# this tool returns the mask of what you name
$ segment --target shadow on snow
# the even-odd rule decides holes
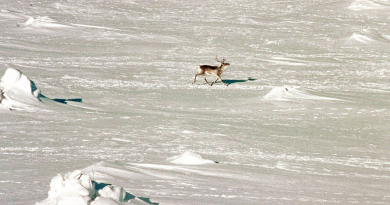
[[[229,84],[240,83],[244,83],[250,81],[254,81],[258,80],[250,77],[248,79],[244,80],[228,79],[223,80],[226,84],[231,85]]]
[[[124,200],[126,202],[127,202],[133,199],[137,198],[148,204],[153,205],[159,205],[159,203],[152,202],[149,198],[141,197],[137,197],[127,192],[126,193]],[[95,181],[94,180],[95,186],[95,188],[97,192],[107,186],[112,185],[112,184],[103,183],[99,183]]]
[[[56,98],[51,100],[64,104],[67,104],[67,102],[80,102],[81,104],[82,100],[81,98],[68,99],[64,99]]]

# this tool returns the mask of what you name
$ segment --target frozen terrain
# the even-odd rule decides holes
[[[175,0],[115,0],[109,1],[43,0],[39,1],[3,0],[0,6],[0,72],[2,89],[0,107],[0,205],[54,204],[61,200],[79,200],[91,205],[108,204],[380,204],[390,204],[390,31],[389,22],[390,2],[386,0],[302,0],[298,1],[276,0],[179,1]],[[213,60],[216,55],[231,64],[221,76],[228,86],[217,83],[210,87],[201,79],[192,84],[197,64],[219,65]]]

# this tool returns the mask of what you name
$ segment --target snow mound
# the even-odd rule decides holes
[[[1,78],[0,83],[0,109],[2,108],[12,110],[17,110],[36,111],[40,108],[45,109],[47,105],[64,104],[74,107],[85,109],[95,110],[96,109],[86,106],[82,105],[82,98],[65,99],[57,98],[51,99],[41,94],[41,91],[37,87],[33,81],[32,81],[25,75],[21,71],[12,68],[8,68],[5,73]]]
[[[34,82],[29,79],[23,74],[18,70],[12,68],[8,68],[5,73],[0,82],[0,105],[4,107],[12,110],[19,109],[24,109],[28,110],[33,108],[30,106],[37,106],[40,102],[39,98],[42,97],[41,92],[36,86]]]
[[[95,187],[95,182],[91,180],[90,176],[82,174],[80,170],[76,170],[68,173],[63,176],[60,174],[52,178],[50,185],[50,190],[48,193],[48,198],[40,202],[36,203],[36,205],[103,205],[118,205],[124,202],[125,197],[126,193],[123,188],[111,185],[106,185],[103,189],[97,190]]]
[[[190,152],[185,152],[185,153],[175,156],[168,158],[167,161],[168,161],[175,164],[188,165],[196,165],[207,164],[216,163],[216,162],[211,160],[205,159],[204,160],[200,154],[198,154]]]
[[[285,101],[304,100],[337,100],[339,99],[333,98],[323,97],[307,93],[308,92],[302,91],[301,91],[293,87],[288,87],[285,86],[281,87],[276,87],[274,88],[262,98],[265,100]]]
[[[380,34],[378,31],[371,29],[364,29],[359,33],[355,33],[347,40],[347,44],[365,44],[365,45],[369,44],[386,43],[390,43],[390,37],[385,35]]]
[[[20,27],[28,27],[41,28],[45,27],[46,28],[56,28],[67,27],[71,27],[71,26],[60,24],[54,19],[47,16],[43,16],[41,17],[30,17],[25,23],[21,23],[17,25]]]
[[[348,8],[351,10],[357,11],[364,10],[383,9],[390,8],[390,2],[387,0],[357,0],[351,4]]]

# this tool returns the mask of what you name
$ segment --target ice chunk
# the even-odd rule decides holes
[[[126,195],[126,191],[122,187],[111,185],[107,185],[102,189],[97,191],[95,187],[95,182],[92,181],[90,176],[84,174],[79,170],[75,170],[64,175],[58,174],[57,176],[53,177],[50,183],[50,190],[48,193],[48,198],[41,202],[37,203],[37,205],[104,205],[118,205],[125,200]]]
[[[111,185],[108,185],[103,188],[103,189],[98,191],[99,195],[106,198],[110,198],[116,201],[123,201],[125,199],[126,193],[122,187],[115,186]]]
[[[116,201],[110,198],[98,197],[90,204],[93,205],[118,205],[120,204]]]
[[[12,110],[13,109],[29,109],[32,105],[36,105],[40,102],[39,97],[44,97],[40,94],[40,90],[36,86],[34,82],[29,79],[23,74],[18,70],[12,68],[8,68],[5,73],[2,77],[0,83],[0,105]]]
[[[50,190],[48,193],[48,199],[38,204],[52,204],[51,201],[60,204],[88,205],[95,195],[95,188],[90,177],[85,175],[82,175],[81,171],[77,170],[68,173],[63,176],[60,174],[52,178],[50,185]]]

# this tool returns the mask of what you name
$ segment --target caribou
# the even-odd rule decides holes
[[[231,64],[224,62],[227,60],[225,59],[221,60],[223,61],[218,60],[217,55],[215,59],[215,60],[221,63],[221,65],[219,66],[203,65],[199,65],[198,68],[197,72],[195,75],[195,76],[194,80],[192,84],[194,84],[198,75],[204,75],[204,79],[207,83],[208,85],[213,86],[207,80],[206,76],[209,75],[215,77],[216,79],[213,84],[215,84],[219,79],[224,85],[228,86],[228,84],[224,83],[220,75],[221,75],[226,67],[230,65]]]

